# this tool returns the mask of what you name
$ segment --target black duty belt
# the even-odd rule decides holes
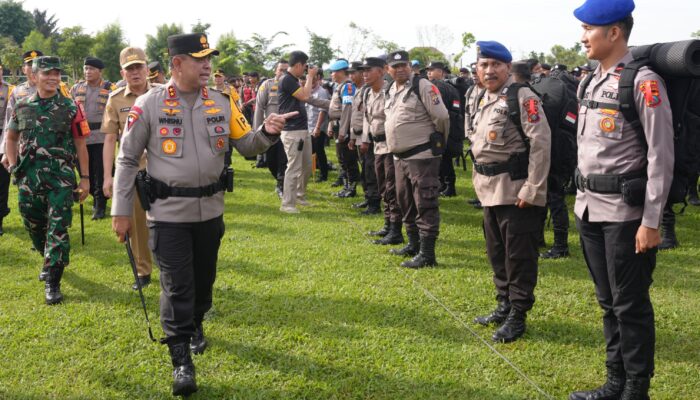
[[[370,134],[371,140],[376,143],[379,142],[385,142],[386,140],[386,136],[385,134],[375,135]]]
[[[645,170],[624,174],[617,175],[613,174],[591,174],[586,177],[583,176],[578,168],[576,168],[574,177],[577,189],[583,192],[587,191],[603,194],[618,194],[622,193],[622,183],[628,180],[642,178],[646,177],[646,172]]]
[[[98,130],[102,129],[101,128],[101,122],[92,122],[88,123],[88,124],[91,131]]]
[[[426,142],[426,143],[416,146],[404,152],[398,153],[393,153],[394,155],[395,156],[401,159],[407,158],[415,155],[425,151],[431,149],[432,145],[430,142]]]
[[[496,176],[501,174],[510,172],[510,163],[506,162],[501,163],[491,163],[487,164],[481,163],[473,163],[475,171],[481,175],[490,176]]]
[[[217,193],[225,190],[225,184],[220,180],[207,186],[197,187],[177,187],[169,186],[163,182],[151,177],[151,184],[156,198],[164,199],[170,197],[190,197],[195,198],[210,197]]]
[[[609,103],[604,103],[592,100],[586,99],[581,99],[580,102],[581,105],[592,109],[605,109],[620,110],[620,106],[619,104]]]

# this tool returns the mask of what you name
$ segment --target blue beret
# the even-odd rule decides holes
[[[349,68],[349,64],[347,60],[341,59],[334,61],[329,67],[329,70],[332,72],[338,71]]]
[[[498,60],[509,64],[512,60],[512,56],[509,50],[505,46],[498,42],[494,41],[479,41],[476,43],[477,47],[478,58],[490,58]]]
[[[579,20],[586,24],[599,26],[611,24],[622,20],[629,16],[635,8],[634,0],[586,0],[585,3],[574,11],[574,16]]]
[[[417,60],[412,60],[411,62],[411,66],[419,66],[420,64],[421,63]]]

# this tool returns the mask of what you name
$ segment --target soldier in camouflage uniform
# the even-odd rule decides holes
[[[47,304],[58,304],[64,299],[60,291],[60,282],[64,269],[69,263],[70,246],[68,229],[72,221],[73,192],[76,187],[74,165],[79,161],[81,182],[77,185],[80,202],[89,194],[88,159],[85,137],[89,135],[89,127],[80,108],[72,100],[58,93],[61,68],[59,57],[39,57],[34,61],[32,70],[35,75],[37,92],[33,95],[19,101],[13,110],[7,129],[7,155],[9,162],[9,172],[15,175],[18,185],[20,213],[34,246],[44,257],[43,271],[47,272],[45,287],[45,299]]]

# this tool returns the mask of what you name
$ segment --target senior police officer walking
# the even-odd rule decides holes
[[[265,151],[276,138],[267,136],[266,132],[279,133],[284,123],[284,117],[270,116],[261,131],[252,133],[238,106],[227,97],[206,87],[211,71],[210,57],[220,53],[210,47],[205,34],[182,34],[168,37],[168,48],[173,68],[171,81],[139,97],[130,111],[117,162],[112,210],[114,230],[121,241],[130,230],[135,180],[143,151],[147,150],[147,175],[139,175],[138,184],[154,201],[141,204],[150,208],[147,213],[151,235],[151,247],[161,269],[161,324],[166,336],[162,341],[168,345],[173,366],[173,395],[187,395],[197,390],[191,352],[202,353],[207,346],[202,327],[203,317],[212,305],[212,290],[216,272],[217,254],[224,231],[223,213],[224,205],[222,190],[227,186],[224,164],[224,154],[232,145],[246,156]]]
[[[81,105],[86,114],[91,133],[86,141],[89,157],[90,183],[91,193],[93,197],[93,210],[92,219],[97,220],[105,218],[106,198],[103,192],[103,147],[106,136],[100,130],[102,119],[110,92],[117,88],[109,81],[102,79],[102,71],[105,66],[102,60],[94,57],[87,57],[84,61],[84,80],[78,82],[71,88],[70,93],[75,102]]]
[[[510,74],[512,55],[500,42],[480,41],[478,45],[477,73],[486,90],[474,118],[474,128],[470,153],[474,164],[473,183],[484,210],[484,229],[487,253],[493,272],[493,279],[496,287],[498,306],[490,315],[475,318],[475,322],[484,325],[493,323],[501,325],[493,335],[492,339],[497,342],[511,342],[524,335],[526,314],[533,307],[538,263],[537,238],[540,224],[538,207],[545,206],[547,177],[550,165],[551,133],[539,99],[529,87],[515,84]]]
[[[435,254],[435,246],[439,231],[440,216],[439,207],[439,168],[449,129],[449,116],[438,89],[426,79],[415,76],[411,71],[407,52],[402,50],[391,53],[388,57],[389,71],[394,80],[386,94],[385,103],[386,120],[385,125],[387,147],[394,154],[397,198],[409,241],[405,247],[391,253],[402,256],[415,256],[410,260],[405,261],[400,265],[410,268],[420,268],[437,265]]]
[[[0,170],[0,236],[3,236],[3,220],[9,213],[8,202],[10,177],[5,167],[1,167]],[[15,87],[9,84],[2,79],[3,75],[3,68],[0,64],[0,136],[1,138],[4,128],[6,107],[8,98],[12,93]],[[0,159],[4,154],[4,149],[0,147]]]
[[[659,227],[672,180],[674,157],[672,115],[664,81],[649,68],[640,68],[632,86],[635,107],[643,133],[643,139],[633,125],[625,120],[620,107],[620,80],[626,65],[634,59],[626,46],[634,23],[631,13],[635,7],[633,0],[610,2],[602,0],[588,0],[573,13],[583,24],[582,42],[589,58],[601,62],[592,74],[590,83],[579,88],[578,162],[575,212],[583,253],[595,286],[596,297],[603,311],[603,329],[606,345],[607,382],[599,388],[571,394],[570,400],[613,399],[636,400],[648,399],[650,379],[654,372],[655,332],[654,314],[649,291],[656,262],[657,247],[660,241]]]
[[[125,47],[120,53],[121,73],[125,80],[126,85],[117,89],[110,94],[103,117],[101,129],[105,136],[103,155],[104,174],[103,183],[103,192],[107,198],[111,198],[113,190],[113,180],[112,175],[115,151],[117,140],[125,132],[128,115],[138,96],[142,95],[152,88],[148,78],[148,70],[146,66],[146,55],[142,49],[133,47]],[[142,288],[150,284],[152,268],[151,252],[148,246],[149,239],[146,215],[138,197],[135,197],[131,225],[131,233],[129,238],[136,264],[138,280]],[[146,169],[146,156],[144,153],[139,162],[139,169]],[[135,281],[132,286],[132,290],[138,290],[138,285]]]
[[[37,92],[15,104],[7,129],[7,155],[9,162],[9,173],[14,173],[18,186],[18,200],[21,216],[35,248],[44,258],[42,273],[45,278],[45,302],[50,305],[62,302],[63,296],[60,290],[60,284],[64,269],[69,265],[70,242],[68,232],[72,219],[73,191],[76,186],[74,164],[79,164],[80,180],[77,186],[81,202],[89,192],[88,159],[85,138],[90,132],[82,113],[77,105],[70,99],[58,93],[61,66],[59,57],[38,57],[33,62],[32,71],[35,77]]]

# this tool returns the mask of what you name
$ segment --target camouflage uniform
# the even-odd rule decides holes
[[[77,152],[71,131],[71,125],[81,123],[77,107],[73,101],[59,94],[47,99],[41,99],[37,93],[18,102],[14,109],[7,128],[19,132],[19,153],[18,162],[14,172],[18,184],[20,212],[25,226],[29,233],[35,248],[44,255],[44,268],[63,267],[68,266],[70,246],[68,231],[72,221],[73,190],[76,186],[76,178],[73,168],[77,161]]]

